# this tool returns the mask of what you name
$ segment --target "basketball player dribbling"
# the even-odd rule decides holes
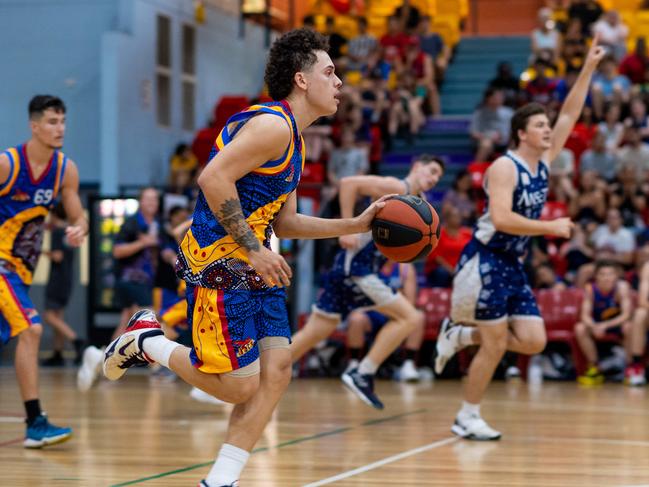
[[[41,410],[38,389],[38,353],[42,329],[41,320],[28,294],[34,271],[39,258],[46,216],[59,197],[63,205],[69,224],[65,230],[66,244],[77,247],[82,244],[88,231],[88,227],[78,193],[79,179],[76,165],[61,152],[65,133],[66,107],[61,99],[48,95],[37,95],[30,101],[28,109],[32,136],[27,143],[11,148],[0,154],[0,345],[18,336],[15,357],[15,368],[21,395],[25,405],[27,429],[24,444],[25,448],[38,448],[62,442],[72,437],[72,429],[52,425]]]
[[[318,343],[333,333],[340,322],[354,310],[361,308],[370,308],[383,314],[390,318],[377,335],[369,351],[356,368],[346,371],[342,376],[343,382],[367,404],[377,409],[383,409],[383,404],[374,392],[374,377],[378,368],[403,341],[419,326],[423,326],[423,316],[405,296],[392,289],[379,275],[379,270],[387,260],[378,250],[372,239],[371,231],[361,234],[344,236],[339,239],[342,249],[335,257],[333,267],[325,278],[323,289],[304,328],[293,336],[291,350],[293,361],[297,360]],[[444,164],[440,159],[429,156],[421,156],[415,160],[408,175],[402,180],[392,177],[368,175],[347,177],[341,180],[339,197],[342,217],[347,218],[352,216],[357,199],[361,197],[379,198],[388,194],[418,195],[429,190],[436,185],[443,174]]]
[[[199,178],[200,192],[190,228],[180,246],[177,269],[187,284],[188,325],[192,328],[193,348],[184,347],[165,338],[152,310],[141,310],[133,316],[124,334],[109,345],[105,352],[104,375],[115,381],[131,366],[155,361],[171,369],[187,382],[222,400],[234,403],[224,444],[207,478],[199,482],[202,487],[236,486],[246,462],[291,378],[290,329],[287,315],[285,286],[290,285],[291,269],[282,257],[269,249],[272,231],[281,239],[327,238],[367,231],[375,214],[384,204],[380,199],[358,217],[334,220],[298,215],[296,191],[305,159],[302,131],[320,117],[335,113],[341,84],[327,51],[327,39],[312,30],[296,29],[282,36],[271,46],[265,77],[270,96],[277,101],[253,106],[231,117],[217,138],[211,159]]]
[[[465,386],[464,403],[456,417],[452,431],[463,438],[475,440],[498,440],[502,434],[489,426],[480,416],[480,403],[496,367],[507,350],[525,354],[536,354],[544,349],[546,341],[544,324],[523,270],[521,260],[528,249],[530,236],[552,235],[568,239],[574,224],[567,217],[545,222],[539,220],[548,192],[549,165],[562,148],[582,110],[593,73],[606,52],[595,36],[581,71],[558,116],[555,126],[551,127],[543,105],[532,103],[516,110],[511,122],[511,137],[514,148],[493,162],[485,175],[485,189],[488,199],[485,213],[479,220],[472,238],[464,249],[457,268],[453,283],[451,318],[442,324],[437,345],[436,372],[440,374],[449,358],[464,347],[479,343],[479,349],[471,364]]]

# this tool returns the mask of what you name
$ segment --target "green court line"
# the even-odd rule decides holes
[[[350,427],[345,427],[323,432],[308,436],[286,441],[270,447],[262,447],[254,449],[251,454],[277,449],[316,439],[339,434],[350,431],[358,426],[352,426]],[[111,485],[110,487],[124,487],[184,472],[211,465],[215,462],[213,461],[196,464],[166,472],[121,483]],[[426,412],[426,408],[414,411],[368,421],[361,423],[359,427],[370,426]]]

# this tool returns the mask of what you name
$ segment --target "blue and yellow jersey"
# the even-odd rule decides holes
[[[276,160],[269,161],[237,181],[236,186],[244,216],[256,236],[263,245],[269,248],[273,221],[290,195],[297,187],[303,168],[305,157],[304,143],[288,104],[283,101],[254,105],[231,117],[217,138],[210,156],[210,160],[226,145],[232,140],[248,120],[261,113],[271,114],[280,118],[291,128],[291,140],[283,156]],[[217,221],[202,192],[200,192],[193,215],[193,223],[180,245],[178,273],[188,284],[215,289],[266,289],[265,283],[249,264],[246,254]]]
[[[622,311],[620,302],[618,302],[617,289],[617,285],[608,293],[604,293],[593,283],[592,288],[593,301],[592,310],[593,321],[598,322],[602,322],[616,317],[621,314]]]
[[[47,167],[37,180],[33,177],[26,153],[26,144],[5,150],[10,162],[10,171],[8,179],[0,184],[0,266],[9,271],[17,273],[21,280],[28,285],[32,283],[32,275],[40,254],[45,220],[54,201],[57,197],[62,184],[68,158],[61,152],[55,150]]]

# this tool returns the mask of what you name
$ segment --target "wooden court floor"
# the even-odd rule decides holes
[[[571,383],[547,383],[535,388],[523,383],[494,383],[483,406],[484,417],[504,434],[501,442],[479,443],[455,439],[449,429],[461,397],[461,382],[447,381],[409,385],[379,381],[378,392],[387,405],[384,411],[374,411],[349,394],[336,379],[294,380],[253,455],[241,480],[241,486],[384,486],[649,486],[649,389],[630,389],[614,384],[588,390]],[[46,450],[24,450],[20,444],[24,430],[21,405],[12,368],[0,367],[0,486],[195,486],[208,471],[225,432],[228,408],[193,402],[188,396],[189,387],[182,383],[155,383],[144,374],[132,374],[116,384],[103,381],[86,395],[76,392],[74,369],[42,370],[42,401],[53,422],[74,427],[74,439]]]

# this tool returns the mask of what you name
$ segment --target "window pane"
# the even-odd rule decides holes
[[[195,104],[195,86],[194,82],[184,81],[182,86],[183,106],[183,118],[182,125],[184,130],[190,131],[194,130],[194,124],[195,112],[194,108]]]
[[[195,30],[193,26],[188,25],[184,25],[182,33],[182,51],[183,55],[182,68],[184,74],[195,74]]]
[[[157,76],[157,105],[158,123],[163,126],[170,126],[171,112],[171,99],[170,87],[171,85],[169,75],[159,73]]]
[[[171,67],[171,24],[169,18],[158,14],[157,19],[157,65],[165,67]]]

